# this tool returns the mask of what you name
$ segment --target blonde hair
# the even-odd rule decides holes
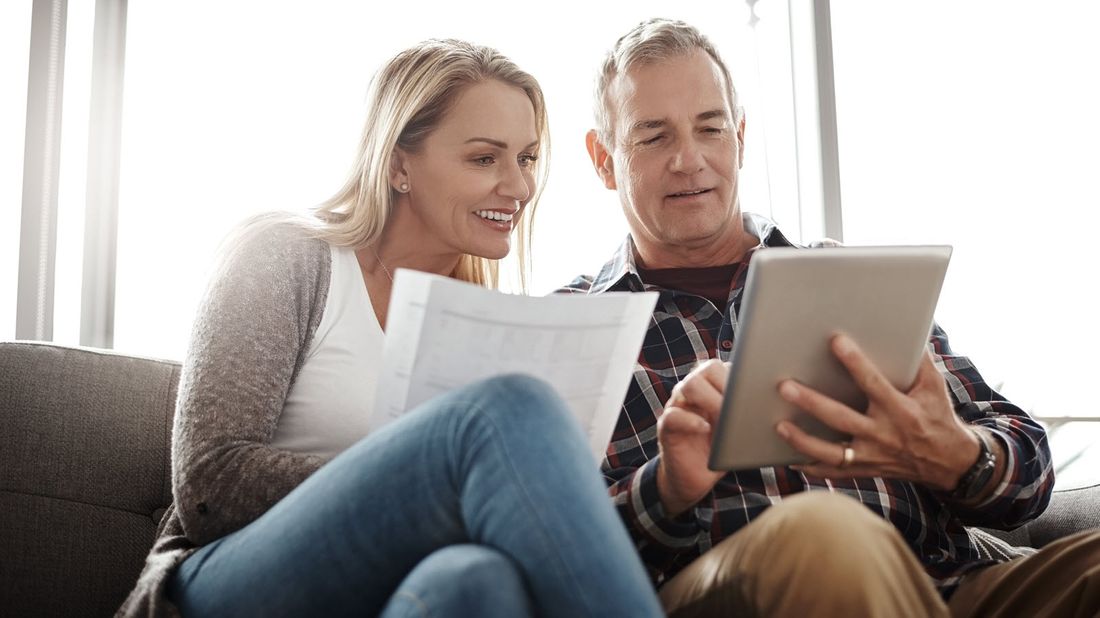
[[[358,247],[374,243],[383,231],[397,197],[388,180],[395,147],[414,153],[439,124],[466,87],[488,80],[496,80],[522,89],[530,100],[535,112],[536,129],[541,151],[537,166],[536,188],[516,224],[517,245],[513,253],[518,263],[519,286],[525,292],[530,272],[531,233],[535,208],[545,182],[549,149],[549,130],[544,98],[538,82],[495,49],[453,39],[432,39],[401,52],[386,64],[374,78],[368,100],[369,108],[353,170],[343,186],[336,194],[315,208],[317,235],[336,245]],[[493,288],[499,286],[499,261],[471,255],[463,255],[452,277]]]
[[[610,104],[607,98],[609,88],[615,78],[637,64],[647,65],[683,55],[699,49],[708,54],[721,70],[728,88],[727,96],[734,122],[742,115],[738,103],[738,97],[729,71],[711,41],[696,28],[682,21],[659,18],[653,18],[640,23],[618,40],[603,62],[597,78],[595,92],[595,115],[598,139],[607,148],[614,149],[614,131],[609,110]]]

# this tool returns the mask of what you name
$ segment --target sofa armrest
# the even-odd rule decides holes
[[[1012,545],[1036,548],[1040,548],[1060,538],[1089,529],[1100,529],[1100,484],[1086,487],[1054,491],[1046,510],[1036,519],[1017,529],[1010,531],[983,529],[988,533]]]
[[[1100,528],[1100,484],[1087,487],[1056,491],[1052,495],[1048,508],[1035,520],[1026,525],[1031,542],[1030,545],[1037,548],[1044,546],[1058,539],[1084,530]]]

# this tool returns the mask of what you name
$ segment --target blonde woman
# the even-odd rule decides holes
[[[236,237],[200,308],[183,371],[173,433],[172,477],[174,504],[163,521],[144,570],[121,615],[392,616],[654,616],[661,612],[644,570],[610,503],[579,428],[553,389],[532,377],[512,376],[488,380],[441,397],[368,435],[364,423],[376,390],[387,306],[395,268],[405,267],[495,286],[498,263],[517,241],[521,272],[525,270],[531,218],[545,167],[537,161],[548,149],[545,105],[537,82],[494,50],[457,41],[430,41],[395,56],[376,77],[358,159],[347,185],[309,218],[261,216]]]

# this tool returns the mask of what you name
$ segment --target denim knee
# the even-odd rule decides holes
[[[537,420],[538,424],[560,422],[575,423],[571,410],[555,389],[547,382],[535,376],[515,373],[497,376],[483,380],[467,387],[479,402],[475,407],[481,412],[494,417],[500,416],[509,420],[519,420],[526,423],[528,419]]]
[[[502,392],[521,400],[540,404],[553,405],[564,404],[558,392],[545,380],[529,374],[511,373],[488,378],[481,383],[488,389]]]
[[[424,559],[408,574],[386,606],[380,616],[384,618],[412,616],[532,616],[531,601],[521,574],[513,562],[497,550],[482,545],[462,544],[439,549]]]

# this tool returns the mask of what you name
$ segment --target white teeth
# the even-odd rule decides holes
[[[479,210],[474,213],[485,219],[509,222],[513,219],[513,215],[496,211],[484,210]]]

